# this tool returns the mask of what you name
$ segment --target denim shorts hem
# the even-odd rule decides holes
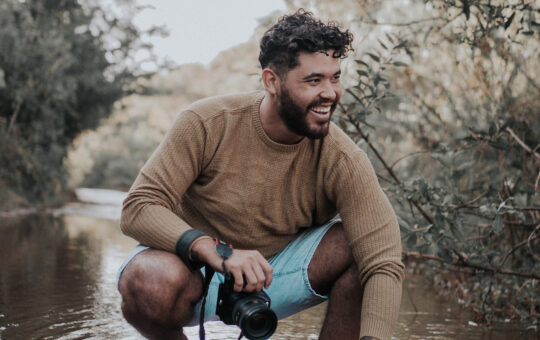
[[[275,312],[279,320],[316,305],[328,299],[327,295],[318,294],[311,286],[308,276],[308,268],[314,253],[323,237],[330,228],[340,220],[334,219],[321,226],[308,228],[302,232],[281,251],[269,260],[274,270],[272,285],[265,292],[271,297],[271,307]],[[212,280],[208,291],[204,321],[211,321],[219,319],[215,314],[218,286],[225,280],[222,274],[216,273]],[[117,283],[123,271],[129,262],[138,254],[149,248],[143,245],[137,245],[128,256],[117,272]],[[195,306],[193,319],[185,326],[193,326],[198,324],[201,302]],[[204,267],[201,271],[204,277]]]

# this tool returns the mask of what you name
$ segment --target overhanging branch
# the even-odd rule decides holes
[[[371,149],[390,175],[394,180],[396,184],[402,184],[402,182],[397,176],[393,170],[372,143],[369,139],[369,136],[364,133],[360,126],[358,122],[353,119],[348,112],[344,112],[344,113],[348,120],[355,128],[361,138],[365,140],[369,147]],[[408,199],[409,202],[413,204],[426,220],[431,224],[435,224],[434,218],[427,213],[423,208],[420,203],[412,199]]]
[[[540,280],[540,276],[533,273],[526,273],[515,271],[497,268],[479,264],[472,263],[462,258],[458,259],[451,263],[446,262],[444,259],[438,256],[419,253],[417,252],[402,252],[402,254],[405,259],[410,258],[417,258],[427,260],[432,260],[447,264],[452,265],[457,267],[470,268],[487,272],[494,274],[498,274],[515,276],[532,279]]]

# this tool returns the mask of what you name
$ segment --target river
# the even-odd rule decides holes
[[[2,267],[0,274],[0,339],[143,339],[123,318],[120,309],[120,297],[116,289],[116,270],[136,242],[122,235],[119,228],[120,203],[125,193],[90,189],[80,189],[77,196],[86,202],[72,203],[63,208],[44,214],[31,214],[0,217],[0,256]],[[423,281],[421,276],[415,275],[406,279],[398,324],[393,339],[417,339],[506,340],[510,339],[531,340],[539,339],[537,331],[515,323],[501,323],[488,328],[475,324],[470,313],[460,308],[457,304],[439,297]],[[276,333],[270,338],[276,340],[299,339],[316,339],[325,309],[325,303],[304,312],[280,321]],[[214,322],[206,325],[207,339],[237,339],[239,331],[236,327]],[[192,327],[185,330],[190,340],[198,339],[198,328]]]

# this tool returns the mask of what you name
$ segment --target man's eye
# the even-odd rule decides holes
[[[309,78],[308,83],[319,83],[320,81],[320,79],[310,79]]]

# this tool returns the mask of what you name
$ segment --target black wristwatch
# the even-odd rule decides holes
[[[216,251],[221,258],[223,259],[222,264],[222,268],[224,273],[228,273],[227,272],[225,265],[225,260],[226,260],[231,256],[233,252],[232,245],[226,243],[220,240],[216,239]]]

